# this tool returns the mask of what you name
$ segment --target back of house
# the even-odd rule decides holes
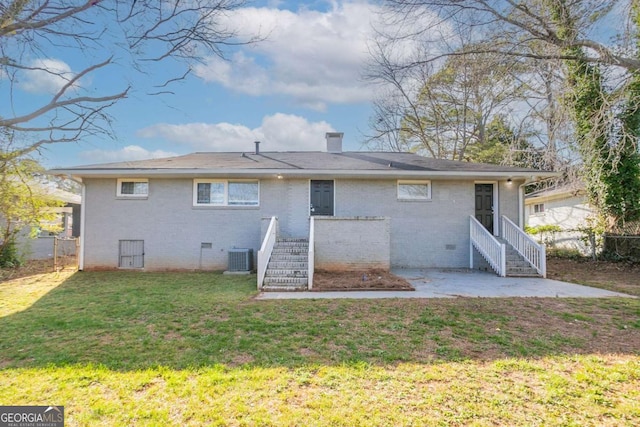
[[[202,152],[177,157],[56,169],[50,172],[71,177],[83,183],[80,269],[209,270],[228,270],[237,254],[247,257],[253,267],[271,224],[277,224],[277,239],[308,241],[312,231],[315,253],[315,268],[339,269],[377,266],[419,268],[468,268],[473,256],[470,233],[470,217],[478,221],[490,235],[499,236],[504,218],[519,226],[523,224],[524,185],[550,174],[530,169],[432,159],[409,153],[385,152],[346,152],[342,150],[342,133],[327,133],[327,152],[262,152],[257,144],[246,152]]]

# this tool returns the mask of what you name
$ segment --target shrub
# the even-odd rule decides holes
[[[11,238],[6,244],[1,247],[0,252],[0,268],[14,268],[18,267],[22,264],[22,260],[17,248],[16,244],[15,239]]]
[[[556,225],[539,225],[541,226],[529,227],[530,226],[525,227],[525,231],[529,234],[534,235],[540,234],[549,233],[561,232],[562,230],[560,226]]]

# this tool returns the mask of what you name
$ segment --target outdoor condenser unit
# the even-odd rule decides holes
[[[228,271],[235,271],[239,272],[244,271],[252,271],[252,249],[241,249],[235,248],[228,251],[229,257],[228,267]]]

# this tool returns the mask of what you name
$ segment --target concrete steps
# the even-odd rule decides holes
[[[536,269],[532,267],[528,261],[513,248],[510,244],[505,241],[501,241],[506,244],[506,263],[507,271],[506,275],[509,277],[540,277],[540,276]]]
[[[267,269],[263,285],[263,291],[300,291],[308,289],[308,240],[303,238],[283,238],[276,241]]]

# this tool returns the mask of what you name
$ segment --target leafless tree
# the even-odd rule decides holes
[[[446,62],[464,63],[463,59],[495,58],[496,62],[519,64],[514,76],[521,84],[521,98],[513,104],[515,125],[520,128],[519,134],[526,135],[544,152],[544,167],[555,169],[560,165],[565,166],[580,156],[573,149],[574,134],[567,99],[566,63],[579,57],[572,53],[577,48],[584,53],[579,59],[599,66],[607,77],[606,111],[601,114],[602,120],[610,120],[618,107],[628,96],[630,83],[638,73],[640,62],[637,55],[637,28],[629,12],[639,0],[386,0],[385,22],[392,31],[386,31],[381,26],[378,45],[391,46],[413,40],[421,41],[437,35],[438,42],[429,41],[433,47],[418,48],[413,55],[382,60],[385,49],[378,49],[373,53],[376,59],[374,71],[369,75],[383,81],[392,81],[395,88],[403,84],[404,92],[412,97],[402,97],[404,110],[417,110],[418,96],[407,89],[405,76],[424,74],[424,70],[440,70]],[[572,31],[559,24],[562,20],[552,14],[559,9],[571,11]],[[375,123],[389,124],[378,116],[385,109],[376,109]],[[604,32],[615,35],[604,37],[598,35]],[[380,130],[375,128],[374,136],[380,135]],[[465,38],[459,34],[471,34]],[[438,143],[430,137],[430,143]],[[393,80],[397,75],[404,78]],[[562,8],[553,6],[562,4]]]
[[[385,4],[393,14],[396,22],[414,22],[417,14],[427,10],[437,14],[442,21],[454,20],[459,23],[465,23],[486,35],[501,35],[490,45],[486,45],[474,53],[492,53],[520,58],[530,58],[540,60],[554,59],[569,60],[586,59],[588,62],[621,67],[630,72],[640,70],[640,61],[634,52],[635,40],[630,20],[630,7],[639,0],[386,0]],[[552,15],[554,8],[549,6],[556,1],[565,3],[575,19],[575,30],[570,34],[562,33],[563,29],[556,24],[557,20]],[[611,37],[609,44],[593,37],[593,29],[608,22],[618,32],[615,37]],[[585,59],[565,53],[570,48],[580,48],[589,53]],[[556,47],[556,50],[531,50],[532,42]],[[432,21],[418,30],[422,32],[430,30],[438,21]],[[438,60],[437,56],[423,59],[430,61]],[[472,53],[468,51],[456,54],[465,54]],[[443,55],[451,55],[450,51]]]
[[[525,129],[530,129],[527,133],[532,145],[538,148],[539,162],[536,166],[545,170],[564,171],[566,175],[575,179],[575,171],[571,169],[579,160],[574,141],[573,128],[571,124],[571,113],[565,100],[567,96],[567,90],[565,82],[566,76],[563,61],[550,59],[543,61],[525,59],[522,67],[528,71],[517,76],[521,81],[522,93],[520,98],[522,115],[520,126]]]
[[[374,115],[371,121],[373,134],[369,136],[369,145],[384,149],[419,152],[431,157],[464,160],[467,147],[485,142],[487,124],[494,115],[504,113],[520,92],[521,83],[514,77],[519,72],[520,64],[512,58],[505,59],[499,55],[483,53],[443,57],[436,52],[455,52],[477,50],[474,31],[457,26],[454,31],[446,31],[436,36],[438,40],[430,40],[426,49],[423,43],[414,43],[402,58],[396,54],[398,43],[406,39],[396,35],[380,34],[374,45],[371,65],[368,71],[368,78],[380,84],[385,91],[374,103]],[[419,61],[415,59],[425,56],[440,56],[440,61]],[[409,34],[406,38],[412,38],[416,34]]]
[[[212,55],[223,56],[226,46],[257,41],[237,39],[234,29],[228,26],[228,14],[244,4],[244,0],[11,0],[0,2],[0,127],[4,134],[21,134],[20,140],[25,142],[18,147],[0,142],[0,156],[6,160],[27,155],[47,144],[76,141],[93,134],[111,134],[111,118],[108,111],[113,104],[131,95],[132,91],[155,95],[171,93],[173,84],[187,77],[192,64]],[[31,96],[31,102],[37,99],[24,91],[25,80],[35,73],[48,78],[54,88],[46,97],[40,96],[36,107],[27,108],[22,101],[25,96]],[[119,90],[106,89],[97,80],[120,76]],[[132,87],[135,73],[142,73],[149,84],[148,90]],[[74,61],[75,72],[55,55]]]

